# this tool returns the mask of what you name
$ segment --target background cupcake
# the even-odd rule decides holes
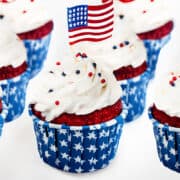
[[[121,17],[118,15],[116,15],[114,24],[114,28],[113,32],[112,37],[103,41],[97,43],[81,42],[71,46],[74,52],[77,56],[82,55],[83,57],[83,53],[77,53],[80,52],[85,52],[89,56],[97,60],[97,62],[103,64],[114,72],[114,74],[120,85],[123,90],[123,94],[122,98],[123,102],[123,106],[127,111],[127,117],[125,118],[125,122],[130,122],[138,117],[142,114],[145,107],[146,94],[146,90],[149,79],[149,73],[147,72],[146,55],[146,50],[143,43],[136,35],[133,31],[128,25],[126,21],[121,22]]]
[[[3,101],[2,100],[3,93],[1,87],[0,90],[0,138],[1,136],[4,123],[4,119],[6,118],[7,112],[7,108]]]
[[[155,77],[154,76],[155,71],[158,58],[161,48],[170,40],[170,36],[173,28],[173,22],[172,18],[170,14],[169,4],[167,3],[171,3],[171,1],[165,0],[152,0],[154,1],[148,0],[137,0],[135,1],[131,0],[127,1],[121,0],[115,0],[115,2],[116,12],[120,13],[123,18],[122,19],[130,18],[130,23],[139,37],[143,40],[147,50],[148,56],[148,67],[151,74],[151,78]]]
[[[8,109],[8,113],[5,122],[8,122],[16,118],[23,112],[25,104],[26,89],[29,79],[29,74],[27,70],[26,55],[26,51],[22,41],[18,38],[14,32],[10,30],[10,28],[3,23],[0,23],[0,40],[1,38],[0,45],[0,85],[2,89],[3,93],[3,97],[2,98],[5,104],[7,105]]]
[[[6,19],[9,24],[23,41],[26,48],[27,49],[28,63],[29,70],[31,74],[31,78],[35,76],[41,69],[42,68],[47,55],[50,41],[51,37],[51,33],[53,28],[53,22],[51,18],[48,14],[45,9],[38,1],[24,0],[15,0],[10,3],[0,3],[1,7],[1,14],[2,18]]]
[[[180,172],[180,158],[179,160],[180,151],[179,146],[180,148],[180,101],[178,97],[179,97],[180,91],[180,71],[173,71],[166,74],[164,74],[161,78],[156,80],[156,82],[154,90],[154,99],[153,104],[149,110],[149,116],[153,121],[153,126],[155,138],[156,140],[157,148],[160,160],[165,166],[178,172]]]
[[[123,122],[122,118],[123,115],[122,111],[122,105],[120,100],[121,92],[119,87],[112,73],[100,67],[94,61],[90,61],[88,57],[84,58],[79,57],[80,60],[72,61],[72,69],[61,67],[60,62],[56,62],[56,67],[51,68],[36,79],[37,89],[32,98],[30,109],[30,115],[32,116],[37,140],[38,148],[41,158],[47,163],[52,166],[65,171],[77,173],[89,172],[106,167],[114,157],[117,149],[122,129]],[[115,118],[121,113],[122,117],[117,118]]]

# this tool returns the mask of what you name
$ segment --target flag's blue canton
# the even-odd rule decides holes
[[[167,35],[167,36],[161,39],[157,40],[144,40],[144,44],[147,50],[147,58],[148,70],[150,74],[150,78],[153,79],[155,75],[156,66],[157,64],[159,55],[161,50],[164,46],[164,45],[168,43],[170,39],[170,35]]]
[[[7,106],[8,112],[6,119],[5,117],[5,122],[8,122],[13,120],[19,117],[22,113],[25,107],[25,105],[26,91],[29,80],[29,74],[30,73],[26,72],[21,75],[15,78],[5,80],[1,83],[1,87],[3,91],[3,96],[2,98],[4,102]]]
[[[7,106],[1,98],[2,104],[2,111],[0,113],[0,136],[1,136],[4,123],[5,118],[6,119],[8,112]]]
[[[77,6],[69,8],[68,9],[68,29],[70,30],[81,27],[85,27],[88,26],[88,6],[86,5],[79,5],[81,6]]]
[[[157,148],[160,161],[167,167],[178,172],[180,172],[180,132],[172,130],[169,126],[165,125],[162,124],[158,122],[152,117],[151,110],[149,110],[149,116],[153,121],[153,126],[154,134],[156,141]]]
[[[118,118],[113,125],[106,125],[106,123],[99,125],[99,127],[89,128],[89,126],[84,126],[77,130],[73,129],[69,126],[70,127],[64,126],[52,127],[49,123],[40,121],[33,115],[34,123],[34,128],[37,140],[38,147],[39,153],[42,159],[47,163],[52,166],[65,171],[77,173],[89,172],[106,167],[109,163],[114,157],[116,153],[121,133],[122,132],[123,122],[122,118]],[[31,110],[30,112],[31,116],[32,114]]]
[[[28,69],[30,73],[30,78],[32,78],[39,73],[43,66],[44,62],[46,59],[48,51],[51,38],[51,34],[48,35],[40,39],[34,40],[24,40],[24,44],[27,50],[27,57]]]
[[[146,72],[141,75],[135,78],[133,78],[120,82],[120,85],[123,91],[122,99],[123,103],[123,107],[126,111],[127,109],[127,115],[124,121],[126,122],[130,122],[138,118],[143,112],[145,107],[146,101],[146,93],[147,87],[149,80],[149,74],[150,73]]]

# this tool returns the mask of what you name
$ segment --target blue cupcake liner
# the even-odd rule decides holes
[[[150,73],[150,78],[152,79],[154,78],[157,64],[159,55],[162,48],[170,41],[171,37],[170,33],[169,35],[168,35],[161,39],[155,40],[144,40],[144,44],[147,50],[147,58],[148,70]]]
[[[28,63],[29,70],[30,74],[30,78],[32,78],[40,72],[43,66],[44,62],[46,59],[48,51],[51,38],[51,33],[40,39],[34,40],[23,40],[25,46],[27,51]]]
[[[31,108],[29,106],[29,113],[33,119],[34,127],[38,148],[39,153],[44,162],[55,168],[68,172],[75,173],[79,173],[92,172],[99,169],[105,168],[115,156],[118,147],[119,141],[122,131],[123,124],[123,120],[121,116],[105,123],[95,125],[87,126],[76,126],[58,125],[47,122],[42,121],[32,114]]]
[[[149,80],[149,72],[146,71],[141,75],[137,77],[128,79],[127,80],[119,81],[120,85],[120,86],[122,89],[123,93],[121,98],[123,103],[123,107],[127,114],[123,121],[126,123],[131,122],[141,116],[145,108],[146,102],[146,93]]]
[[[2,108],[3,108],[0,114],[0,136],[1,138],[3,126],[4,124],[4,120],[5,120],[8,113],[7,107],[3,101],[2,102]]]
[[[152,121],[153,119],[153,126],[154,134],[156,141],[157,150],[160,161],[162,162],[164,166],[169,168],[170,169],[180,173],[180,128],[176,128],[169,126],[165,124],[162,124],[154,119],[152,115],[150,108],[149,110],[149,117]]]
[[[3,95],[2,99],[7,106],[8,112],[8,113],[4,121],[7,122],[9,122],[19,117],[22,113],[25,107],[26,91],[29,80],[29,72],[27,71],[21,75],[14,78],[9,79],[1,81],[0,80],[0,85],[2,89],[3,93]]]

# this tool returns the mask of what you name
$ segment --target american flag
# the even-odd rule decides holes
[[[87,5],[89,4],[78,5],[71,7],[67,8],[68,23],[69,39],[69,44],[72,45],[83,41],[87,41],[96,42],[104,40],[112,36],[113,26],[113,16],[114,18],[113,10],[114,12],[113,5],[113,0],[102,0],[99,4],[93,5]]]

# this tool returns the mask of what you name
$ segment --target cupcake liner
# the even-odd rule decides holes
[[[149,80],[149,73],[146,71],[141,75],[137,77],[128,79],[127,80],[119,81],[120,85],[121,89],[122,87],[123,94],[121,98],[122,99],[123,107],[127,112],[127,114],[123,121],[126,123],[131,122],[139,117],[143,112],[145,108],[146,100],[146,93],[147,87]]]
[[[57,125],[47,122],[42,121],[32,114],[31,108],[30,106],[29,112],[33,120],[35,133],[37,141],[38,149],[40,156],[43,160],[43,161],[51,166],[67,172],[76,173],[81,173],[90,172],[106,167],[115,156],[118,147],[119,141],[121,134],[123,125],[123,121],[121,116],[105,123],[95,125],[87,126],[75,126]]]
[[[0,113],[0,138],[2,134],[3,124],[4,126],[4,121],[6,118],[8,112],[7,107],[2,100],[2,107],[3,107],[1,112]]]
[[[4,121],[7,122],[9,122],[17,118],[21,115],[23,111],[25,106],[26,90],[28,84],[29,78],[29,72],[26,71],[21,75],[17,77],[1,81],[0,82],[1,87],[3,92],[3,96],[2,98],[6,105],[7,105],[8,113]]]
[[[149,110],[149,117],[152,121],[153,119],[153,126],[154,134],[156,141],[158,155],[160,160],[163,164],[165,166],[175,171],[180,172],[180,128],[174,128],[170,126],[163,124],[160,123],[154,119],[152,115],[151,110]]]
[[[35,40],[23,40],[25,46],[27,50],[27,53],[28,61],[27,61],[29,69],[30,74],[30,78],[32,78],[39,73],[43,66],[44,62],[46,59],[48,51],[51,38],[51,33],[39,39]]]
[[[150,78],[153,79],[155,75],[156,66],[157,64],[159,55],[162,48],[170,41],[171,37],[170,33],[169,35],[166,36],[161,39],[155,40],[144,40],[144,44],[147,50],[147,58],[148,58],[147,60],[148,70],[150,74]]]

